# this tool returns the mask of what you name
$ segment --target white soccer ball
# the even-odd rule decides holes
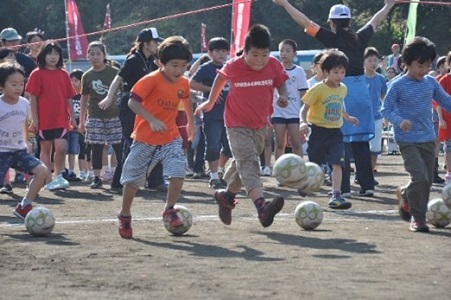
[[[177,215],[181,218],[183,222],[183,226],[177,228],[173,228],[169,223],[165,222],[164,221],[164,225],[166,229],[167,230],[174,235],[178,236],[182,235],[188,231],[191,228],[192,224],[192,216],[190,212],[185,206],[179,205],[175,205],[174,208],[176,211]]]
[[[323,211],[320,205],[315,202],[311,201],[303,201],[296,207],[295,212],[295,219],[297,224],[301,227],[306,230],[312,230],[318,227],[321,223],[323,219]]]
[[[55,219],[53,213],[48,209],[44,207],[35,207],[27,214],[24,221],[27,231],[31,234],[35,236],[45,236],[51,233],[54,227],[55,223]]]
[[[439,228],[444,227],[451,223],[451,211],[446,205],[442,199],[438,198],[437,199],[433,199],[428,202],[428,209],[426,215],[427,220],[434,226]]]
[[[299,183],[298,188],[299,190],[308,194],[319,191],[324,183],[325,175],[323,170],[322,167],[315,163],[311,162],[305,162],[307,176]]]
[[[442,198],[445,203],[450,210],[451,208],[451,184],[448,184],[443,188],[442,193]]]
[[[291,153],[280,155],[280,157],[276,161],[273,168],[273,174],[277,181],[283,186],[295,188],[299,185],[299,182],[303,180],[307,176],[305,162],[302,157]]]

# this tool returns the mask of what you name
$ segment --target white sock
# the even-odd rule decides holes
[[[27,206],[27,205],[31,205],[32,203],[32,201],[27,199],[24,197],[21,202],[22,209],[23,208]]]
[[[213,179],[219,179],[219,177],[218,172],[211,172],[210,174],[210,178]]]

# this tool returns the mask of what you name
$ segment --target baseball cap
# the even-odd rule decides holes
[[[393,45],[392,43],[391,49],[395,48],[396,47],[400,48],[400,45],[396,43],[394,43]]]
[[[6,28],[2,30],[0,34],[0,39],[10,41],[19,40],[23,39],[22,38],[17,32],[14,28]]]
[[[351,12],[349,8],[345,5],[341,4],[337,4],[333,6],[332,6],[329,13],[329,19],[351,19]]]
[[[162,42],[164,39],[160,37],[159,37],[157,29],[153,27],[149,28],[146,28],[140,31],[140,32],[137,39],[139,42],[144,42],[152,40],[157,40],[155,41]]]

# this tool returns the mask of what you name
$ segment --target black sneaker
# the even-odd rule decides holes
[[[429,228],[425,223],[417,222],[413,220],[412,220],[410,224],[409,230],[413,232],[429,232]]]
[[[441,178],[438,174],[435,174],[434,177],[433,183],[437,184],[441,184],[445,183],[445,179]]]
[[[216,190],[219,189],[224,189],[228,186],[227,185],[224,180],[220,179],[210,179],[209,182],[209,187]]]
[[[11,194],[13,193],[13,189],[11,185],[7,184],[4,185],[4,186],[0,188],[0,194]]]
[[[261,223],[263,227],[269,227],[273,222],[275,215],[280,212],[284,205],[284,198],[280,196],[277,197],[276,197],[271,201],[266,201],[264,205],[260,208],[258,216]]]
[[[328,204],[329,208],[334,209],[347,209],[351,208],[352,204],[352,203],[347,201],[343,198],[340,196],[332,196]]]
[[[95,177],[91,183],[90,187],[92,188],[90,189],[97,189],[102,187],[103,183],[100,177],[96,176]]]

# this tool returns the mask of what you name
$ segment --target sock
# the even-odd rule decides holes
[[[260,211],[264,205],[265,203],[265,199],[262,197],[259,198],[254,201],[254,205],[256,208],[259,213]]]
[[[210,175],[210,179],[219,179],[219,177],[218,172],[211,172]]]
[[[336,197],[334,198],[339,197],[341,196],[341,192],[339,191],[334,190],[333,193],[333,197]]]
[[[31,205],[32,203],[32,201],[28,199],[27,199],[24,197],[21,202],[22,209],[23,208],[27,206],[27,205]]]

